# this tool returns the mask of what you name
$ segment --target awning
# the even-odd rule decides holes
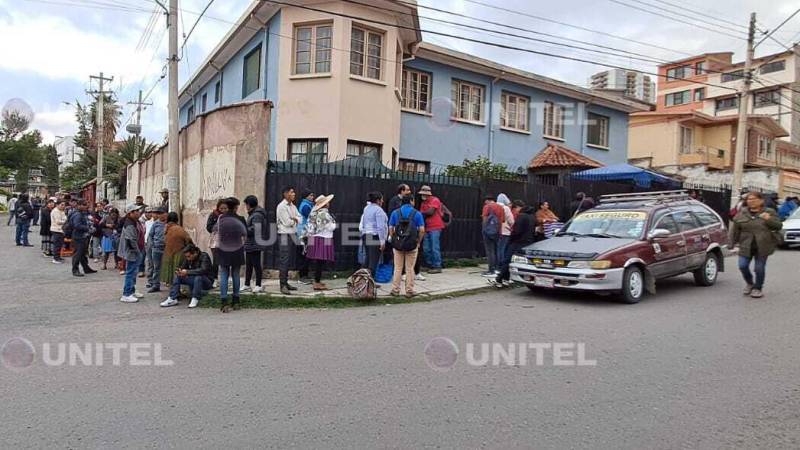
[[[622,181],[630,181],[638,186],[648,188],[654,182],[670,186],[677,187],[681,187],[681,182],[663,175],[638,167],[627,164],[618,164],[592,169],[586,170],[572,174],[572,178],[583,180]]]

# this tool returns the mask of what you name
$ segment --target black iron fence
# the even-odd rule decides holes
[[[264,202],[270,223],[275,223],[275,208],[282,198],[281,193],[285,186],[294,186],[299,198],[301,190],[308,189],[317,194],[335,194],[330,210],[341,226],[335,235],[337,269],[346,270],[357,264],[358,245],[342,245],[343,231],[357,229],[368,191],[380,191],[387,200],[395,195],[399,183],[409,184],[416,193],[422,185],[430,186],[434,194],[453,212],[454,220],[443,233],[441,242],[443,257],[447,259],[480,257],[484,254],[481,236],[481,214],[484,197],[504,193],[512,200],[521,200],[532,206],[544,201],[549,202],[553,211],[564,220],[572,216],[571,203],[579,191],[595,198],[605,194],[664,190],[664,186],[654,185],[647,190],[631,184],[589,180],[569,180],[564,187],[519,180],[499,181],[451,177],[441,174],[427,174],[392,171],[379,164],[353,160],[354,161],[323,164],[301,164],[285,162],[270,162],[267,170]],[[727,220],[727,213],[730,201],[730,192],[726,190],[691,186],[699,192],[705,202]],[[277,247],[266,251],[266,268],[277,268]]]

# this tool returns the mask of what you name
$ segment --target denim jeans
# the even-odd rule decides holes
[[[134,294],[135,290],[135,286],[136,282],[139,263],[143,258],[140,257],[137,261],[126,261],[126,267],[125,272],[123,292],[123,296],[130,296]]]
[[[423,253],[425,261],[429,268],[438,269],[442,269],[442,260],[440,246],[441,230],[439,230],[426,232],[423,241]]]
[[[765,281],[767,257],[753,257],[739,256],[738,266],[747,284],[752,285],[754,289],[762,290]],[[754,282],[753,275],[750,270],[750,264],[752,260],[755,260],[754,268],[755,270],[755,280]]]
[[[507,249],[510,236],[500,235],[498,237],[496,253],[497,257],[496,262],[497,270],[501,270],[503,264],[506,258]]]
[[[148,256],[150,260],[149,267],[150,271],[148,274],[149,276],[148,281],[151,288],[160,288],[160,275],[162,262],[163,252],[162,250],[151,249]]]
[[[64,233],[53,232],[52,235],[52,247],[51,251],[53,255],[54,260],[58,261],[62,260],[61,255],[61,251],[63,247],[64,241]]]
[[[173,299],[177,299],[180,293],[180,289],[183,284],[190,287],[192,291],[192,298],[201,299],[203,295],[203,291],[207,291],[211,289],[213,283],[211,279],[205,276],[192,275],[184,277],[178,276],[176,274],[171,288],[169,297]]]
[[[497,258],[498,253],[497,249],[498,245],[498,236],[494,236],[490,237],[484,234],[483,237],[485,248],[488,265],[488,271],[493,272],[499,270],[500,262]]]
[[[16,221],[16,234],[15,239],[17,245],[29,245],[28,234],[29,233],[30,221]]]
[[[226,266],[220,265],[219,270],[220,297],[224,304],[228,297],[228,278],[231,277],[233,285],[233,297],[239,298],[240,292],[240,266]]]

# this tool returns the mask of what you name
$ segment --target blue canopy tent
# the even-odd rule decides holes
[[[623,181],[632,181],[635,185],[645,188],[650,188],[653,182],[672,188],[681,188],[681,182],[657,173],[638,167],[627,164],[618,164],[577,172],[572,174],[573,178],[582,180]]]

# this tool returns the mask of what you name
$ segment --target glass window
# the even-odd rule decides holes
[[[656,224],[652,229],[664,229],[668,230],[672,234],[676,234],[680,232],[679,228],[672,215],[664,215],[659,219],[657,220]]]
[[[721,76],[721,81],[724,82],[728,82],[738,80],[743,78],[743,70],[739,70],[727,73],[723,73]]]
[[[784,70],[785,68],[785,59],[780,61],[776,61],[765,64],[760,67],[760,73],[763,74],[771,73]]]
[[[407,159],[399,159],[399,165],[398,170],[403,172],[420,173],[429,173],[430,166],[430,162],[419,161]]]
[[[369,143],[349,140],[347,144],[347,157],[363,157],[373,159],[380,162],[382,158],[382,145],[380,144]]]
[[[328,143],[327,139],[311,139],[307,140],[290,140],[288,148],[287,160],[292,162],[303,163],[326,163],[328,160]]]
[[[402,70],[401,92],[402,96],[402,107],[408,109],[423,112],[430,112],[431,74],[409,69]]]
[[[697,205],[691,207],[691,211],[693,214],[703,227],[718,224],[720,223],[720,221],[716,214],[711,211],[707,208],[702,206]]]
[[[706,62],[702,61],[701,62],[697,62],[695,65],[695,75],[701,75],[705,73],[705,63]]]
[[[690,90],[683,91],[666,94],[665,97],[666,106],[674,106],[679,105],[686,104],[690,102]]]
[[[453,80],[451,87],[451,94],[453,103],[455,107],[453,117],[476,122],[481,122],[483,118],[482,113],[483,96],[484,89],[482,86],[458,80]]]
[[[780,104],[781,100],[780,90],[776,89],[772,90],[763,92],[758,92],[754,94],[754,107],[762,107],[767,106],[776,105]]]
[[[221,85],[219,81],[218,80],[215,84],[214,95],[214,102],[219,104],[220,100],[221,90]]]
[[[501,93],[501,113],[500,111],[501,126],[522,131],[529,131],[528,120],[529,98],[505,92]]]
[[[696,221],[694,216],[688,211],[680,211],[674,213],[673,216],[679,227],[681,231],[686,232],[694,229],[699,228],[699,223]]]
[[[244,66],[243,75],[244,79],[243,84],[243,98],[246,97],[260,88],[260,84],[261,78],[260,74],[261,60],[261,46],[259,46],[244,57]]]
[[[667,76],[667,81],[672,81],[680,79],[686,78],[688,74],[689,68],[688,66],[683,66],[679,67],[673,68],[668,69],[666,74]]]
[[[765,136],[759,135],[757,143],[758,143],[758,157],[765,159],[771,159],[773,154],[772,147],[772,139]]]
[[[729,97],[731,98],[720,99],[716,101],[716,110],[720,111],[721,110],[736,109],[739,105],[739,101],[738,97]]]
[[[619,211],[602,210],[600,211],[591,210],[578,215],[570,221],[567,228],[561,232],[568,234],[573,233],[579,235],[601,235],[605,237],[638,238],[642,235],[647,217],[646,212],[625,210]]]
[[[693,139],[693,128],[684,126],[680,126],[680,154],[688,154],[692,153]]]
[[[608,141],[609,131],[609,119],[608,117],[593,113],[588,113],[588,125],[587,142],[590,144],[603,147],[608,147],[609,143]]]
[[[190,105],[187,110],[187,121],[190,122],[194,120],[195,118],[195,112],[194,105]]]
[[[544,104],[544,121],[543,133],[545,137],[563,139],[564,135],[564,130],[563,126],[564,120],[564,107],[553,102],[547,101]]]
[[[697,102],[701,101],[705,99],[705,88],[698,88],[693,91],[694,96],[693,101]]]
[[[207,93],[204,93],[201,98],[201,113],[205,113],[207,108]]]
[[[350,74],[375,79],[382,79],[383,42],[383,34],[376,32],[353,27],[351,33]]]
[[[330,73],[332,28],[330,24],[323,25],[303,26],[299,26],[295,28],[294,52],[294,74]]]

